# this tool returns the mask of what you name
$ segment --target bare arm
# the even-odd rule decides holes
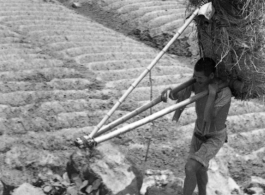
[[[229,88],[226,88],[219,93],[215,102],[214,109],[213,117],[215,118],[215,124],[218,129],[220,128],[220,129],[224,128],[225,124],[229,111],[229,110],[231,103],[231,92]]]

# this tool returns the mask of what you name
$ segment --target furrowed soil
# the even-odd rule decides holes
[[[136,1],[135,3],[141,13],[139,16],[136,12],[133,18],[132,14],[138,10],[133,8],[134,6],[133,1],[123,2],[122,5],[112,8],[111,4],[119,3],[114,1],[98,1],[82,0],[76,1],[60,0],[61,3],[70,9],[74,9],[78,13],[92,19],[97,22],[114,30],[124,34],[126,36],[142,42],[149,46],[162,50],[164,46],[168,43],[181,25],[183,25],[186,12],[185,9],[185,1],[170,1],[170,5],[165,2],[163,8],[163,1],[147,1],[148,5],[146,5],[145,1],[141,2]],[[192,57],[192,52],[193,54],[195,45],[189,45],[188,41],[192,36],[191,30],[193,29],[191,24],[183,33],[169,48],[167,52],[173,54],[180,56],[187,56]],[[172,19],[167,19],[165,22],[161,21],[151,21],[154,23],[158,23],[152,29],[148,23],[151,19],[163,18],[163,14],[159,14],[160,17],[156,16],[155,11],[168,11],[171,13],[164,13],[164,15],[168,14]],[[73,8],[73,2],[79,2],[83,5],[77,8]],[[140,22],[142,16],[148,15],[149,14],[151,15],[149,20],[144,20]],[[168,25],[169,29],[163,29],[164,25]],[[154,13],[154,17],[150,14]],[[175,16],[174,19],[171,15]],[[151,9],[148,9],[149,5]],[[164,6],[166,10],[163,10]],[[144,10],[145,7],[148,10]],[[154,33],[151,32],[153,29]],[[143,10],[139,9],[143,8]]]
[[[0,77],[0,124],[1,128],[0,145],[0,176],[8,184],[17,186],[25,182],[32,182],[37,175],[51,170],[60,175],[65,171],[65,165],[70,155],[76,148],[72,142],[78,137],[90,133],[131,84],[145,69],[160,51],[161,47],[158,42],[150,37],[143,41],[142,34],[132,33],[136,30],[128,21],[125,25],[118,15],[105,11],[98,4],[85,3],[79,8],[73,10],[71,2],[62,0],[61,2],[36,0],[27,2],[20,0],[0,0],[1,7],[0,12]],[[171,122],[172,113],[141,127],[111,140],[118,145],[125,155],[129,159],[142,171],[149,169],[162,170],[169,169],[174,172],[177,177],[184,178],[184,166],[194,125],[195,115],[194,105],[190,105],[185,110],[178,124]],[[243,102],[233,99],[227,123],[229,135],[229,142],[225,146],[230,152],[227,156],[230,174],[238,184],[243,185],[253,176],[265,177],[265,149],[264,145],[265,131],[265,107],[262,102],[254,101]],[[137,108],[160,94],[163,89],[174,86],[185,81],[192,76],[192,59],[175,55],[171,53],[163,57],[152,71],[130,95],[109,120],[110,122]],[[171,101],[167,103],[161,103],[153,108],[126,122],[127,124],[138,120],[175,103]],[[150,148],[146,160],[146,153],[149,140]]]

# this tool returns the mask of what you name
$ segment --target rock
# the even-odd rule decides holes
[[[43,187],[43,192],[47,194],[53,189],[52,187],[48,185],[48,186]]]
[[[66,171],[63,175],[63,179],[66,183],[70,183],[70,180]]]
[[[169,170],[146,170],[145,176],[143,182],[140,192],[141,195],[150,195],[161,194],[166,195],[177,194],[182,192],[183,180],[174,176],[173,172]]]
[[[145,195],[147,192],[148,188],[153,187],[151,186],[156,186],[156,182],[154,178],[146,177],[148,178],[144,178],[142,187],[141,188],[140,193],[141,195]]]
[[[57,174],[54,174],[52,177],[52,179],[56,182],[62,182],[62,180],[63,180],[61,176]]]
[[[261,187],[265,189],[265,179],[259,177],[253,176],[251,176],[251,182],[249,183],[253,184],[251,185],[256,184]]]
[[[23,184],[14,190],[13,194],[11,195],[45,195],[42,191],[41,189],[36,188],[30,184],[26,183]]]
[[[67,190],[67,195],[78,195],[78,188],[75,186],[70,186],[72,187],[68,187]]]
[[[227,163],[226,159],[230,159],[228,157],[226,158],[223,157],[224,154],[228,155],[227,154],[226,150],[222,150],[212,161],[211,159],[210,165],[208,171],[208,175],[207,194],[212,195],[239,195],[243,194],[240,188],[234,180],[230,176],[229,171],[227,167]],[[155,195],[161,194],[165,195],[178,194],[182,194],[183,186],[183,179],[178,178],[171,173],[168,170],[164,172],[158,171],[147,171],[144,180],[141,190],[141,195]],[[195,194],[197,193],[197,189],[195,189]],[[178,185],[175,184],[178,183]]]
[[[36,147],[31,147],[26,144],[20,144],[18,145],[14,145],[11,150],[10,150],[4,155],[3,160],[5,164],[5,169],[9,169],[7,175],[2,170],[1,174],[1,178],[9,183],[12,183],[12,185],[19,186],[24,183],[34,180],[34,176],[39,175],[39,179],[44,182],[47,180],[53,179],[52,177],[55,173],[48,174],[46,170],[48,166],[48,168],[56,171],[56,173],[60,173],[65,170],[65,164],[68,159],[66,157],[70,155],[70,151],[63,151],[57,152],[39,149]]]
[[[173,183],[169,184],[167,186],[163,187],[152,186],[152,187],[148,189],[146,195],[176,195],[174,194],[178,195],[182,194],[183,190],[182,186],[180,186],[176,183]],[[195,192],[194,195],[196,194]]]
[[[62,183],[60,183],[64,186],[69,186],[71,184],[65,181],[62,181]]]
[[[224,157],[223,156],[225,153],[225,149],[221,148],[220,152],[219,152],[215,158],[210,161],[210,163],[208,171],[208,177],[207,194],[229,195],[234,194],[243,194],[243,193],[240,188],[236,183],[230,176],[229,171],[227,167],[227,163]]]
[[[62,167],[65,165],[65,161],[66,159],[62,157],[63,155],[64,154],[60,154],[61,156],[54,154],[53,154],[48,151],[42,150],[38,150],[35,148],[30,148],[25,146],[19,145],[20,146],[15,146],[10,150],[6,153],[5,159],[5,163],[12,168],[21,168],[33,166],[40,167]]]
[[[92,185],[88,185],[90,186],[87,186],[86,190],[86,194],[87,192],[88,194],[92,192]]]
[[[98,179],[94,181],[92,185],[92,191],[95,190],[97,190],[101,184],[103,182],[99,179]]]
[[[97,147],[88,153],[79,150],[71,155],[70,160],[67,164],[67,169],[68,175],[71,181],[78,173],[78,175],[82,181],[88,180],[86,191],[91,191],[105,195],[109,193],[115,195],[135,195],[139,194],[140,188],[142,184],[142,178],[136,169],[124,156],[119,150],[119,149],[109,142],[106,142],[101,144]]]
[[[78,2],[74,2],[73,4],[72,2],[72,7],[74,8],[78,8],[82,7],[82,4]]]
[[[262,188],[258,187],[251,187],[253,188],[249,188],[248,191],[249,192],[251,193],[249,194],[256,195],[264,195],[264,192]]]
[[[89,183],[88,179],[87,181],[86,179],[85,182],[84,180],[82,184],[79,188],[80,192],[81,191],[85,188],[86,190],[86,188]]]
[[[36,187],[40,187],[44,185],[44,181],[39,178],[36,179],[36,178],[32,180],[31,184]]]
[[[265,193],[265,179],[259,177],[253,176],[251,176],[251,179],[248,185],[245,187],[244,192],[248,193],[246,194],[260,195],[264,195]]]

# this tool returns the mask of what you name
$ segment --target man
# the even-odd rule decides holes
[[[193,91],[196,94],[209,89],[209,95],[196,101],[195,105],[197,117],[195,124],[194,134],[193,135],[188,159],[185,168],[186,177],[184,183],[183,195],[192,195],[197,183],[198,186],[199,195],[206,195],[206,187],[208,180],[207,171],[210,159],[214,157],[225,142],[227,137],[226,126],[225,124],[231,101],[231,93],[230,88],[226,87],[218,91],[218,85],[222,82],[215,77],[215,62],[210,58],[205,57],[200,59],[195,65],[193,78],[197,81],[193,85],[176,94],[169,93],[169,97],[172,99],[178,99],[178,102],[189,97]],[[176,111],[173,120],[178,120],[179,117],[183,109]]]

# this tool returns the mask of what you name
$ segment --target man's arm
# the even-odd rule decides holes
[[[173,100],[178,100],[178,102],[180,102],[190,97],[193,90],[193,85],[189,86],[186,88],[176,93],[173,93],[172,89],[169,94],[169,98]]]
[[[217,112],[223,107],[230,102],[231,102],[232,95],[231,92],[230,88],[226,87],[224,88],[218,93],[217,92],[217,96],[214,103],[215,112]]]
[[[220,127],[220,129],[224,127],[229,111],[230,106],[231,102],[232,95],[230,90],[227,86],[227,88],[225,88],[220,92],[217,95],[217,97],[215,101],[214,107],[214,111],[213,116],[215,119],[215,124],[217,128]]]

